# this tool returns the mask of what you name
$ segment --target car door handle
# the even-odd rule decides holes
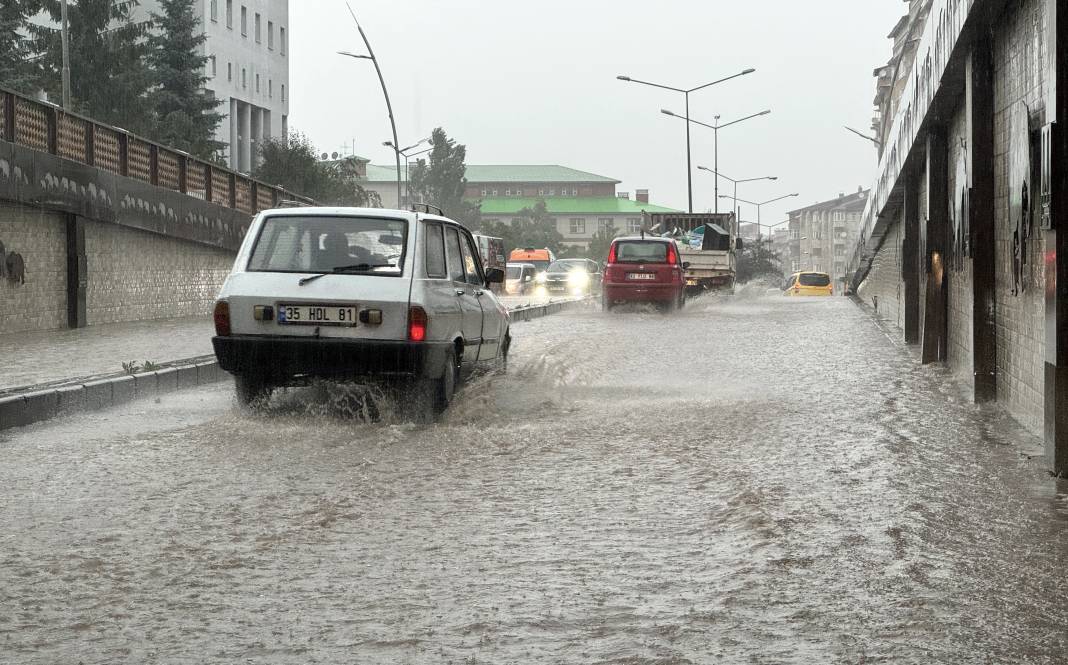
[[[467,293],[465,289],[456,289],[455,292],[457,296],[462,296],[467,294],[465,293]]]

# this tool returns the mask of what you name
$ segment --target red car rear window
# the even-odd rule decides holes
[[[616,244],[615,259],[617,263],[663,263],[667,262],[668,248],[667,243],[654,241],[623,241]]]

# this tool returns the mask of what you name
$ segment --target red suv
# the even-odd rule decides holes
[[[611,246],[603,276],[602,300],[604,309],[608,310],[617,304],[631,302],[651,302],[670,309],[680,309],[685,303],[685,269],[688,264],[681,262],[679,248],[673,239],[649,237],[625,237],[614,240]]]

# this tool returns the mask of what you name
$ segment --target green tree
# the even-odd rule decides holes
[[[76,110],[98,121],[118,126],[135,133],[146,134],[152,127],[152,114],[147,103],[147,94],[151,81],[145,59],[148,49],[147,36],[151,21],[133,21],[132,11],[139,3],[135,0],[80,0],[70,4],[68,14],[72,104]],[[41,86],[54,101],[62,98],[62,69],[61,0],[39,0],[53,21],[55,26],[29,25],[35,50],[40,53],[43,71]]]
[[[760,236],[756,240],[743,242],[743,248],[737,255],[737,282],[744,283],[760,277],[774,277],[778,279],[782,277],[781,258],[772,248],[771,240]]]
[[[532,207],[526,207],[517,212],[511,223],[495,222],[481,224],[480,233],[487,235],[504,239],[506,253],[510,253],[513,249],[526,247],[547,248],[559,255],[563,250],[563,236],[557,228],[555,219],[548,212],[544,201],[540,200]]]
[[[466,225],[472,229],[479,229],[481,225],[480,204],[468,202],[464,198],[467,182],[465,175],[466,171],[466,147],[449,138],[440,126],[432,132],[431,143],[432,147],[428,160],[420,159],[411,170],[410,181],[413,198],[442,208],[448,216]]]
[[[377,194],[365,190],[356,182],[354,166],[350,159],[332,163],[319,161],[317,149],[305,135],[294,131],[287,138],[278,137],[265,140],[260,149],[260,164],[255,170],[255,177],[267,183],[279,185],[296,194],[306,196],[324,205],[349,206],[381,206]]]
[[[38,62],[33,56],[30,40],[26,38],[24,32],[27,28],[28,18],[39,10],[39,0],[4,0],[0,5],[0,86],[29,95],[37,91],[40,77]]]
[[[589,258],[602,263],[606,261],[612,240],[621,235],[619,230],[614,223],[599,228],[591,240],[586,256]]]
[[[205,72],[209,58],[201,51],[207,35],[202,31],[194,0],[160,0],[162,13],[153,15],[156,31],[148,40],[147,62],[151,73],[153,87],[149,95],[149,103],[155,117],[151,133],[152,138],[165,145],[180,149],[205,160],[211,160],[225,145],[214,139],[215,131],[225,116],[218,111],[218,101],[204,88],[209,79]]]

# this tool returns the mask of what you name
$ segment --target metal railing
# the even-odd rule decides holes
[[[250,215],[275,207],[282,201],[315,202],[279,187],[267,184],[221,166],[198,159],[182,151],[158,144],[128,132],[64,110],[53,104],[36,100],[0,87],[0,139],[189,196]]]

